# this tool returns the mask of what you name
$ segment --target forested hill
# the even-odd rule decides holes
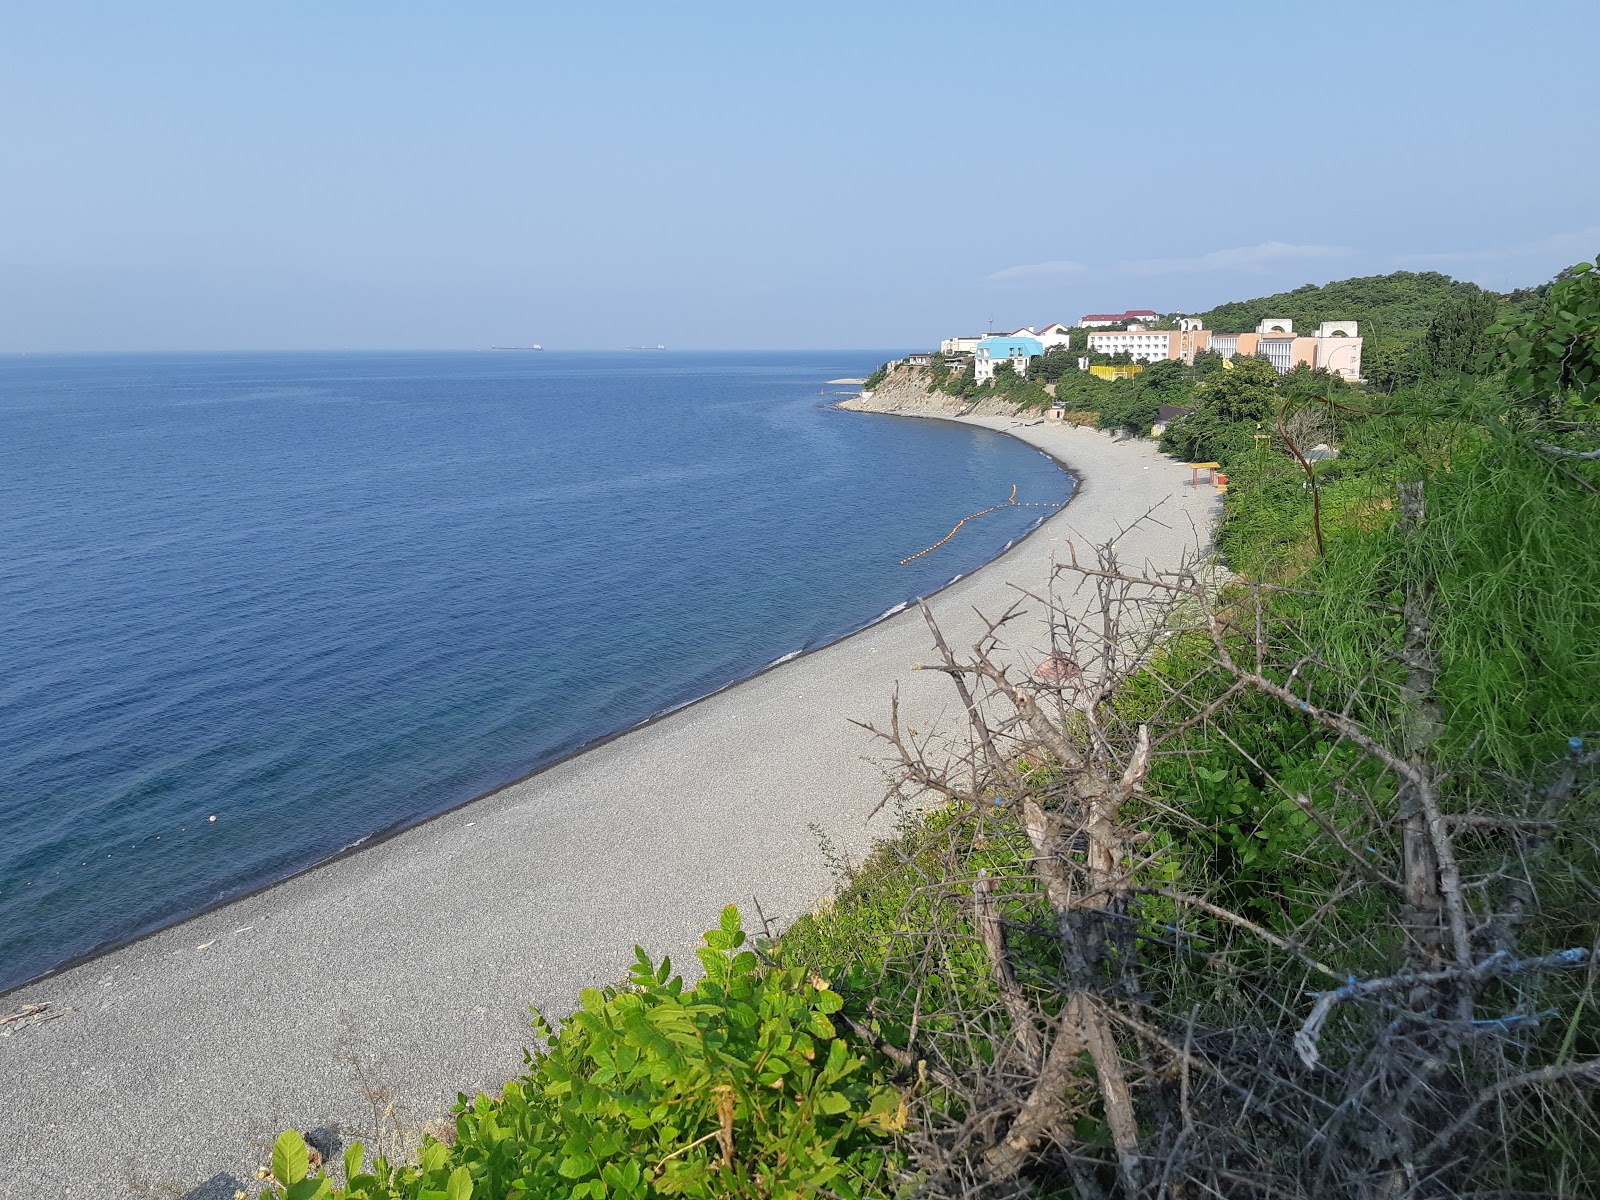
[[[1388,336],[1425,329],[1447,301],[1465,299],[1480,292],[1477,286],[1437,272],[1403,272],[1346,279],[1320,286],[1309,284],[1285,293],[1222,304],[1200,315],[1205,328],[1226,332],[1252,331],[1261,319],[1272,317],[1290,318],[1298,329],[1309,331],[1322,321],[1353,320],[1374,325],[1372,332]]]

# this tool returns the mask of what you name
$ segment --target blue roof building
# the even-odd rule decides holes
[[[1029,358],[1044,354],[1042,342],[1035,337],[1016,334],[990,335],[980,340],[974,353],[974,378],[976,383],[985,383],[992,379],[996,366],[1005,361],[1011,362],[1017,374],[1025,375]]]

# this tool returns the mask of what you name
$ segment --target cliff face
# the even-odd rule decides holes
[[[856,411],[944,416],[967,414],[1001,416],[1011,416],[1017,413],[1016,406],[995,397],[986,395],[972,408],[970,400],[947,395],[932,389],[927,369],[899,365],[872,391],[841,402],[839,408]]]

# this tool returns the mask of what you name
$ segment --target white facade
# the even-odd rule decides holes
[[[1179,357],[1175,347],[1175,340],[1178,336],[1175,331],[1128,330],[1121,331],[1091,332],[1088,336],[1088,346],[1091,351],[1111,355],[1127,350],[1136,361],[1151,362]]]
[[[1296,339],[1291,333],[1271,336],[1261,336],[1258,343],[1257,355],[1268,359],[1279,374],[1287,374],[1294,367],[1294,344]]]
[[[981,335],[974,335],[969,337],[961,336],[942,339],[940,346],[940,353],[948,356],[974,353],[981,339]]]
[[[1354,335],[1356,324],[1352,322],[1323,323],[1329,325],[1349,326],[1350,334],[1337,329],[1323,337],[1319,329],[1317,341],[1316,365],[1352,382],[1360,380],[1362,344],[1362,338]]]
[[[1035,335],[1046,351],[1059,347],[1067,347],[1070,342],[1070,328],[1058,322],[1046,326]]]
[[[996,369],[1002,362],[1010,362],[1017,376],[1026,376],[1028,359],[1041,353],[1041,347],[1036,337],[1030,334],[1015,334],[985,337],[974,352],[974,381],[979,384],[990,382],[993,378]]]
[[[1259,321],[1255,332],[1259,335],[1293,334],[1293,323],[1291,319],[1283,318],[1267,318]]]

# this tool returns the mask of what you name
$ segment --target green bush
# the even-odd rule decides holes
[[[581,1008],[554,1030],[535,1011],[535,1026],[546,1046],[527,1055],[528,1071],[496,1097],[458,1098],[454,1144],[425,1140],[417,1164],[366,1163],[359,1142],[345,1153],[346,1183],[339,1189],[322,1172],[309,1177],[304,1141],[292,1130],[280,1137],[274,1155],[275,1194],[290,1200],[336,1197],[356,1200],[597,1200],[648,1197],[811,1197],[822,1191],[844,1197],[895,1194],[902,1164],[891,1136],[906,1126],[904,1100],[889,1082],[887,1059],[851,1050],[831,1018],[845,1003],[825,980],[804,968],[769,968],[747,947],[738,912],[730,905],[698,954],[706,974],[693,989],[639,950],[626,987],[584,990]]]

